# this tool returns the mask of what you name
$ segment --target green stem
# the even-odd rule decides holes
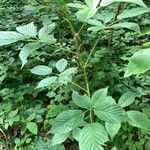
[[[99,35],[92,49],[91,50],[91,51],[84,65],[84,67],[85,69],[87,65],[96,47],[100,39],[100,35]]]
[[[86,89],[85,89],[79,85],[73,82],[71,82],[71,83],[79,88],[87,93]]]

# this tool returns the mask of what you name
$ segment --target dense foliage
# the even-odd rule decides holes
[[[149,0],[81,0],[75,1],[69,0],[0,0],[0,104],[0,150],[79,150],[150,150],[150,65],[150,4]]]

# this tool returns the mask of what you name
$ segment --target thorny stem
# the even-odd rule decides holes
[[[92,55],[95,49],[95,48],[97,45],[100,39],[100,35],[99,35],[92,49],[91,50],[91,51],[84,65],[85,69],[87,65],[90,59],[90,58]]]
[[[76,32],[72,23],[69,17],[68,11],[65,5],[64,8],[64,13],[70,28],[72,33],[75,44],[78,62],[80,66],[82,71],[83,71],[85,83],[86,85],[86,92],[89,97],[90,97],[90,91],[88,77],[86,68],[84,64],[80,55],[81,48],[82,44],[81,43],[81,39],[79,35],[79,34],[85,25],[85,23],[82,25],[78,32]],[[92,109],[89,110],[90,116],[90,121],[92,124],[93,120],[92,113]]]
[[[122,1],[119,5],[117,10],[116,13],[113,23],[117,22],[117,18],[120,12],[123,8],[123,4]],[[114,30],[112,28],[109,39],[108,40],[108,49],[111,49],[111,44],[113,36]]]

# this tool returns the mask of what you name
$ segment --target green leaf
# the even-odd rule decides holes
[[[104,29],[104,26],[91,26],[93,27],[89,27],[88,30],[88,31],[92,31],[94,33],[98,33],[96,32],[100,31]]]
[[[85,126],[82,130],[80,134],[79,141],[79,146],[80,150],[104,150],[102,146],[100,145],[104,145],[104,143],[108,141],[108,135],[104,127],[99,123],[91,123],[93,124],[89,124]]]
[[[83,9],[87,7],[87,6],[82,4],[76,3],[68,3],[67,6],[70,7],[79,9]]]
[[[106,121],[105,126],[105,127],[107,131],[113,140],[114,137],[118,132],[121,126],[121,123],[114,123],[116,124],[112,123],[107,123]]]
[[[46,145],[45,141],[43,141],[41,137],[39,138],[35,141],[35,145],[37,150],[46,150],[47,149],[47,145]]]
[[[128,63],[126,71],[124,76],[127,77],[128,77],[132,75],[138,75],[144,73],[149,70],[150,70],[150,48],[146,48],[148,49],[143,49],[135,53],[134,54],[129,60],[129,63]]]
[[[16,30],[22,34],[23,34],[30,37],[36,37],[37,33],[37,27],[33,25],[35,24],[32,22],[30,23],[29,24],[17,27]]]
[[[100,7],[105,7],[114,2],[112,1],[114,0],[101,0],[100,5]]]
[[[100,105],[95,106],[95,110],[94,111],[97,117],[100,119],[109,123],[119,123],[123,121],[125,121],[126,117],[126,113],[123,108],[116,104],[111,105],[111,104],[104,102],[102,103],[98,104]]]
[[[86,95],[81,96],[80,94],[79,96],[79,93],[74,91],[72,95],[73,102],[78,106],[82,108],[88,109],[91,108],[90,98]]]
[[[78,19],[83,22],[86,22],[93,17],[96,13],[98,9],[91,9],[88,7],[86,8],[85,8],[82,10],[80,10],[75,14]]]
[[[14,111],[10,111],[8,115],[9,118],[14,118],[18,113],[18,109]]]
[[[56,67],[59,72],[60,72],[64,71],[67,66],[68,62],[67,60],[62,58],[62,60],[61,58],[58,62],[57,60]]]
[[[124,2],[133,3],[138,5],[142,7],[147,7],[142,0],[102,0],[100,4],[101,7],[103,7],[107,6],[112,3],[117,2]]]
[[[115,2],[126,2],[136,4],[142,7],[147,7],[142,0],[112,0]]]
[[[15,138],[15,140],[14,141],[17,146],[20,146],[21,144],[21,140],[19,138]]]
[[[127,18],[138,16],[146,13],[150,12],[150,8],[145,8],[137,7],[139,8],[135,8],[128,10],[124,10],[122,13],[118,15],[117,19],[121,20]]]
[[[34,113],[30,115],[26,120],[28,122],[30,122],[36,118],[36,114]]]
[[[108,12],[98,13],[94,16],[95,19],[103,21],[104,25],[105,24],[109,22],[115,17],[115,13],[111,11],[106,11]]]
[[[85,0],[85,2],[89,8],[94,9],[97,7],[100,1],[101,0]]]
[[[76,141],[79,141],[81,130],[80,128],[76,128],[72,130],[72,135]]]
[[[30,70],[31,72],[32,73],[38,75],[48,75],[52,73],[52,68],[51,68],[48,66],[42,65],[38,65],[40,66],[37,66]]]
[[[130,92],[123,94],[119,100],[118,103],[121,107],[125,107],[130,105],[131,104],[135,101],[135,94]]]
[[[141,35],[139,36],[148,35],[150,34],[150,27],[146,28],[145,28],[141,30]],[[150,42],[150,41],[149,40],[149,42]]]
[[[92,106],[94,107],[103,102],[103,100],[104,102],[107,96],[107,94],[108,88],[103,88],[105,89],[101,89],[97,91],[92,95],[91,100]]]
[[[70,133],[62,134],[56,133],[53,138],[52,143],[52,145],[55,145],[63,143],[69,136]]]
[[[146,116],[142,113],[138,111],[128,111],[127,114],[129,119],[128,122],[133,126],[143,129],[150,130],[150,120],[146,117],[148,116]]]
[[[93,25],[98,27],[103,26],[101,27],[106,27],[101,23],[103,22],[93,19],[91,19],[87,21],[88,24]]]
[[[55,40],[54,35],[46,35],[48,36],[44,36],[41,40],[40,38],[39,42],[50,45],[51,44],[57,43],[56,42],[56,38]]]
[[[55,24],[53,23],[54,24],[46,25],[40,29],[38,35],[39,39],[42,39],[48,36],[55,28]]]
[[[54,83],[55,83],[55,81],[59,78],[56,76],[51,76],[53,77],[48,77],[44,79],[39,82],[37,87],[36,86],[36,90],[38,88],[41,88],[49,86]]]
[[[85,0],[86,5],[84,5],[76,3],[75,4],[71,3],[68,4],[69,7],[77,8],[80,10],[75,14],[78,19],[83,22],[85,22],[89,20],[91,18],[97,13],[98,9],[97,7],[99,2],[98,0],[97,1],[91,0]]]
[[[111,150],[116,150],[118,149],[114,146]]]
[[[39,41],[46,44],[54,44],[56,42],[56,38],[55,40],[54,35],[50,34],[52,35],[48,35],[54,30],[55,26],[55,24],[53,23],[54,24],[46,25],[45,26],[41,28],[38,34],[38,36],[40,40]]]
[[[66,111],[65,111],[58,115],[54,120],[52,128],[52,132],[55,133],[64,134],[69,132],[79,126],[81,126],[79,125],[83,122],[84,114],[81,110],[68,110]]]
[[[36,123],[32,122],[29,122],[26,127],[27,127],[28,130],[32,133],[37,135],[38,131],[38,127]]]
[[[66,86],[68,82],[71,82],[72,78],[73,75],[77,72],[77,68],[75,68],[71,67],[73,68],[69,68],[64,71],[61,73],[60,72],[59,79],[59,83],[64,84],[66,84]]]
[[[90,19],[86,22],[89,24],[94,26],[89,27],[88,30],[89,31],[95,32],[94,33],[104,29],[105,27],[102,23],[102,22],[94,19]]]
[[[40,44],[37,42],[33,43],[29,43],[24,46],[21,50],[19,54],[19,56],[22,62],[22,67],[21,67],[22,69],[27,62],[27,59],[30,54],[31,54],[36,50],[40,48]]]
[[[138,33],[140,33],[140,28],[138,24],[137,23],[129,22],[125,22],[121,23],[118,23],[111,26],[109,28],[119,29],[126,28],[130,30],[134,31]]]
[[[0,46],[2,46],[17,42],[18,41],[26,39],[25,38],[25,36],[17,32],[11,31],[0,31]]]
[[[147,42],[142,45],[144,49],[145,48],[150,48],[150,41],[148,42]]]

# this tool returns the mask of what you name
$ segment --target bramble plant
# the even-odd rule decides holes
[[[16,42],[20,43],[18,50],[20,50],[19,55],[22,64],[21,67],[23,73],[25,68],[29,66],[31,73],[40,80],[37,85],[32,90],[36,93],[47,90],[47,97],[56,99],[51,101],[49,106],[40,113],[41,107],[37,108],[37,113],[33,111],[30,115],[21,121],[24,125],[21,129],[21,135],[25,135],[27,130],[34,135],[40,134],[38,123],[43,123],[42,113],[47,112],[46,118],[44,122],[44,127],[50,129],[48,133],[52,137],[49,143],[44,143],[41,138],[37,143],[46,144],[41,148],[44,150],[53,148],[57,150],[65,149],[63,145],[66,141],[78,142],[78,146],[80,150],[101,150],[108,149],[115,150],[120,148],[117,144],[113,143],[114,138],[118,133],[124,124],[135,127],[150,133],[150,119],[146,114],[133,107],[128,107],[135,102],[138,96],[135,91],[130,89],[118,96],[111,88],[116,86],[109,81],[103,81],[105,74],[109,68],[110,75],[106,73],[107,78],[116,78],[119,73],[123,73],[120,81],[126,80],[130,81],[132,77],[138,78],[142,74],[150,70],[150,43],[145,41],[142,45],[135,42],[135,45],[130,48],[134,49],[128,57],[116,58],[126,61],[123,65],[118,61],[115,65],[112,59],[118,56],[118,50],[121,43],[121,38],[127,41],[128,37],[135,38],[146,36],[150,34],[150,28],[140,28],[140,23],[131,19],[144,15],[150,14],[150,8],[141,0],[86,0],[83,2],[78,1],[72,3],[62,0],[56,2],[62,11],[63,16],[57,12],[59,17],[49,22],[44,22],[42,27],[37,27],[33,21],[25,25],[21,25],[17,26],[15,31],[0,31],[0,46],[5,46]],[[19,122],[19,116],[18,109],[13,110],[11,102],[1,106],[0,110],[5,110],[0,115],[3,119],[3,125],[6,130],[15,123]],[[15,138],[15,150],[22,150],[21,146],[30,143],[32,149],[40,149],[39,145],[34,146],[31,136],[26,135],[23,139]],[[64,37],[59,37],[63,29],[64,31]],[[5,138],[7,138],[3,130],[1,130]],[[65,94],[58,91],[63,89]],[[117,63],[122,65],[117,67]],[[32,61],[36,56],[36,60]],[[47,4],[47,1],[42,2]],[[48,57],[52,58],[49,61]],[[41,63],[43,58],[43,63]]]

